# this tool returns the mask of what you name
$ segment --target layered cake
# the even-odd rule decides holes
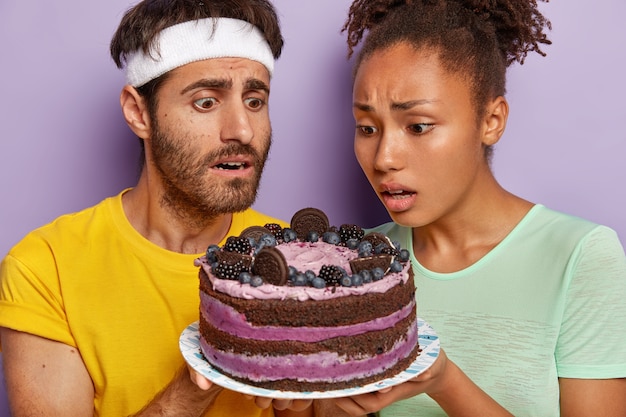
[[[200,276],[200,309],[199,326],[201,350],[207,361],[217,370],[233,379],[258,387],[287,391],[326,391],[359,386],[393,376],[407,368],[419,354],[414,282],[407,251],[380,233],[367,234],[357,225],[345,224],[340,227],[329,226],[326,213],[314,208],[299,210],[293,217],[289,227],[282,228],[275,223],[250,227],[239,236],[229,237],[223,247],[213,245],[208,248],[206,255],[196,260]]]

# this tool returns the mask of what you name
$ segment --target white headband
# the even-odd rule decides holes
[[[126,60],[126,75],[127,83],[135,87],[140,86],[176,68],[189,63],[206,59],[228,57],[245,58],[259,62],[265,66],[272,76],[274,65],[274,58],[270,47],[259,29],[250,23],[240,20],[228,18],[207,18],[182,23],[164,29],[155,40],[155,48],[151,49],[151,54],[144,54],[141,49],[129,55]]]

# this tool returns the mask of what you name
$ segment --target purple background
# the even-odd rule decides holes
[[[118,100],[124,77],[108,57],[108,42],[122,14],[133,3],[128,0],[87,1],[83,0],[0,0],[0,179],[0,184],[4,197],[0,206],[0,258],[28,231],[64,213],[81,209],[134,184],[137,173],[138,145],[121,117]],[[626,241],[625,192],[626,118],[626,85],[623,74],[626,33],[622,19],[626,12],[624,0],[586,0],[560,0],[542,6],[554,26],[547,58],[532,56],[510,72],[508,90],[511,112],[507,132],[496,149],[494,168],[497,178],[511,191],[530,200],[610,226]],[[255,208],[288,220],[299,207],[315,206],[326,210],[332,223],[357,222],[368,227],[387,220],[386,213],[371,191],[352,155],[352,134],[350,65],[345,59],[344,37],[339,32],[351,0],[319,0],[314,2],[275,0],[283,25],[286,45],[272,84],[271,112],[274,130],[274,144]],[[7,417],[5,401],[0,381],[0,417]]]

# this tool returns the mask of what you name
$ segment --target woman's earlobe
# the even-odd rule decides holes
[[[130,85],[126,85],[122,90],[120,94],[120,103],[123,114],[126,121],[131,130],[139,137],[146,140],[150,135],[150,119],[147,105],[143,97],[139,95],[136,89]]]
[[[483,137],[483,143],[488,146],[493,145],[499,141],[505,130],[508,117],[509,109],[508,103],[503,96],[497,96],[487,107],[487,111],[485,119],[485,129]]]

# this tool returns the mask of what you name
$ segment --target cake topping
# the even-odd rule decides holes
[[[227,240],[223,248],[227,252],[235,252],[241,254],[250,254],[252,248],[249,240],[245,237],[239,236],[240,237],[230,236]]]
[[[340,227],[330,226],[326,215],[320,209],[306,208],[294,213],[290,226],[284,228],[274,223],[248,227],[238,237],[229,237],[223,247],[212,245],[206,250],[206,259],[214,275],[219,279],[237,281],[241,284],[257,287],[267,283],[275,286],[298,287],[310,287],[318,289],[330,288],[334,292],[337,287],[356,287],[380,280],[388,273],[400,272],[409,260],[409,252],[390,240],[385,234],[374,232],[366,234],[362,228],[354,224],[344,224]]]
[[[298,239],[305,240],[310,231],[316,232],[318,236],[322,236],[329,228],[329,220],[324,212],[316,208],[312,208],[304,208],[296,212],[291,219],[291,227],[296,233]]]
[[[354,274],[355,273],[359,273],[365,270],[371,271],[375,268],[381,268],[384,272],[389,268],[393,260],[393,256],[386,254],[379,254],[375,255],[356,258],[350,261],[350,266]]]
[[[258,225],[253,225],[255,226],[250,226],[245,229],[241,232],[240,237],[244,237],[248,239],[252,239],[256,242],[258,242],[264,234],[272,234],[272,231],[266,227]]]
[[[289,267],[283,253],[274,247],[265,247],[258,252],[255,258],[254,264],[252,268],[252,273],[262,278],[264,282],[267,282],[271,284],[281,286],[286,284],[289,278]]]

